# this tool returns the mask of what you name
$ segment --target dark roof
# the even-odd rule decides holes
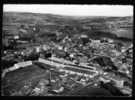
[[[65,52],[62,50],[56,50],[58,49],[54,50],[54,52],[57,56],[64,57],[66,56],[66,52]]]
[[[95,61],[101,66],[111,66],[109,67],[115,70],[117,70],[117,68],[112,61],[111,58],[103,56],[99,57],[98,57],[93,60]]]
[[[102,83],[101,86],[101,87],[107,89],[105,90],[111,91],[109,92],[115,96],[124,96],[124,94],[116,87],[112,85],[114,84],[110,83],[105,83],[107,84]]]

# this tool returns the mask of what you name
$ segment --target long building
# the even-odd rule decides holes
[[[55,57],[51,57],[49,60],[60,63],[67,65],[75,66],[76,68],[77,65],[70,61],[60,58]],[[93,70],[96,70],[96,68],[91,66],[89,66],[83,63],[81,63],[80,62],[79,67]]]
[[[98,74],[99,73],[95,70],[86,68],[87,67],[73,66],[67,64],[63,64],[56,62],[50,61],[45,59],[39,58],[38,62],[40,62],[54,67],[55,68],[59,68],[62,70],[60,71],[65,71],[67,73],[71,73],[71,74],[75,72],[75,74],[82,75],[86,74],[86,76],[90,75],[94,76]]]

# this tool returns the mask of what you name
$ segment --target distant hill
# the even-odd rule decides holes
[[[110,37],[113,34],[119,37],[130,39],[132,40],[133,38],[133,18],[132,16],[120,17],[105,17],[101,16],[89,17],[79,17],[65,16],[49,14],[30,13],[28,13],[10,12],[3,12],[3,29],[8,31],[10,29],[9,33],[10,32],[14,33],[18,31],[17,28],[18,30],[19,25],[24,24],[37,24],[41,26],[42,26],[42,31],[41,33],[45,34],[44,30],[45,31],[49,31],[53,30],[53,32],[58,31],[62,29],[65,30],[69,30],[64,28],[67,28],[63,26],[68,26],[74,28],[72,29],[70,28],[69,32],[72,30],[72,34],[81,34],[87,32],[87,34],[90,34],[90,36],[103,36],[111,33]]]

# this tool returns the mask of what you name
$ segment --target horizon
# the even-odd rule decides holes
[[[18,13],[23,14],[21,13],[30,14],[35,14],[48,15],[54,15],[55,16],[56,15],[57,16],[70,17],[85,18],[88,17],[134,17],[130,15],[124,16],[102,16],[104,15],[100,16],[99,15],[95,16],[82,16],[68,15],[63,15],[59,14],[47,13],[39,13],[29,12],[25,12],[13,11],[15,12],[11,11],[5,11],[2,13]]]
[[[46,5],[32,4],[4,4],[3,7],[3,12],[7,12],[22,13],[31,13],[42,14],[46,14],[59,15],[64,16],[81,17],[100,16],[107,17],[122,17],[133,16],[133,6],[129,5],[55,5],[57,4],[53,5],[47,4]],[[48,10],[43,10],[46,9]]]

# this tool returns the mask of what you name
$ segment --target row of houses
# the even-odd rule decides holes
[[[46,64],[59,68],[59,71],[62,72],[68,73],[71,74],[75,74],[81,76],[83,75],[87,77],[91,77],[90,78],[95,76],[99,73],[95,70],[91,69],[89,69],[86,67],[83,68],[79,66],[75,66],[64,64],[59,63],[52,61],[46,60],[41,58],[40,57],[38,61],[42,63]]]

